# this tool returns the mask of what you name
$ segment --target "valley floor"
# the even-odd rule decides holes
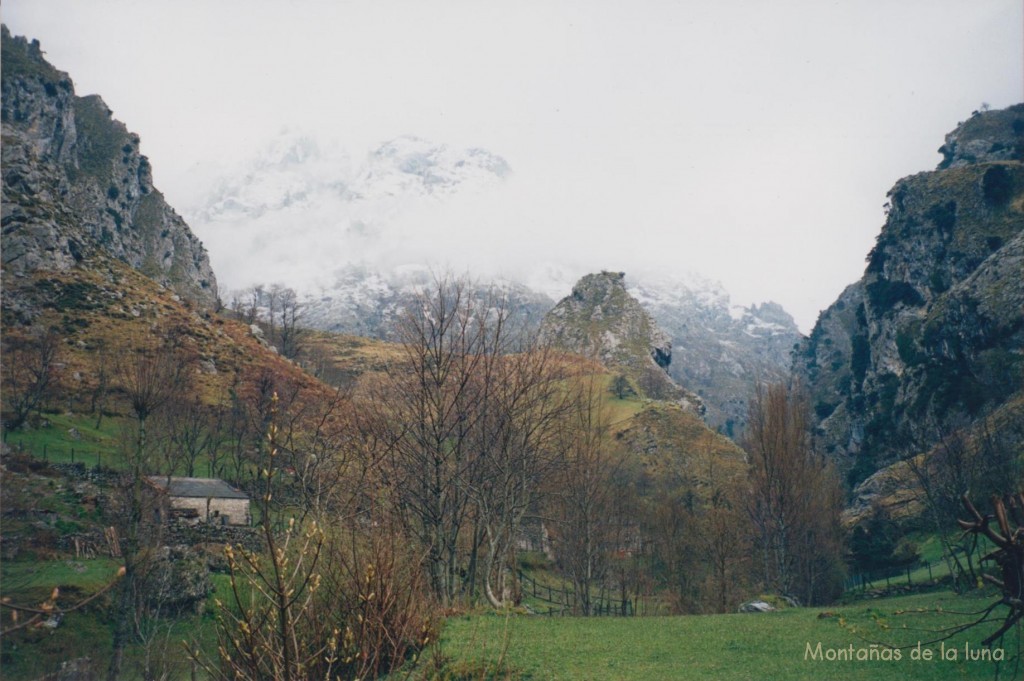
[[[948,591],[928,594],[859,602],[825,609],[792,609],[773,613],[641,618],[561,618],[484,615],[451,618],[446,625],[438,651],[453,678],[481,678],[476,675],[486,668],[497,678],[570,681],[649,679],[741,681],[807,679],[894,680],[995,679],[995,662],[965,659],[981,652],[979,641],[998,627],[988,624],[955,636],[943,643],[926,643],[938,637],[934,630],[975,619],[959,613],[973,612],[988,605],[994,597],[958,597]],[[899,651],[899,659],[881,659],[883,647],[872,647],[873,642],[912,646]],[[1018,650],[1017,630],[1004,641],[1007,660]],[[1004,662],[1000,678],[1019,678],[1021,670]],[[915,659],[914,644],[922,640],[920,657],[931,655],[931,659]],[[884,657],[895,657],[895,651],[888,651]],[[858,654],[871,659],[857,660]]]

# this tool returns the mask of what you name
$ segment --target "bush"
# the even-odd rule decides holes
[[[956,201],[950,201],[943,203],[937,203],[931,206],[925,213],[925,217],[932,221],[941,232],[948,233],[952,232],[955,226],[957,205]]]
[[[1013,194],[1013,178],[1004,165],[998,165],[988,169],[983,176],[982,185],[983,193],[986,203],[994,207],[1001,207],[1008,203]]]
[[[925,302],[913,286],[908,283],[900,281],[892,281],[885,279],[879,279],[867,285],[868,300],[873,308],[879,312],[884,312],[892,309],[899,304],[910,306],[920,306]]]
[[[862,383],[866,375],[867,370],[870,365],[871,359],[871,352],[870,345],[866,336],[862,334],[857,334],[852,337],[851,342],[852,348],[851,352],[850,367],[856,383],[858,384]]]

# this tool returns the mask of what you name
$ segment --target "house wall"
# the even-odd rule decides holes
[[[221,524],[224,516],[228,518],[223,524],[232,525],[250,525],[249,499],[237,499],[178,497],[172,497],[171,502],[172,508],[191,508],[197,511],[201,520],[215,524]]]

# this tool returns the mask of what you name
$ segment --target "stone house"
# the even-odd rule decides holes
[[[248,496],[222,480],[184,477],[148,476],[144,480],[155,495],[155,502],[153,506],[154,520],[160,522],[179,520],[190,524],[205,523],[227,526],[247,526],[251,525],[250,504]]]

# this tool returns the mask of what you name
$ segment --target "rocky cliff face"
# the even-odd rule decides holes
[[[1024,165],[1024,104],[1004,110],[978,113],[950,134],[941,150],[945,158],[936,170],[901,179],[889,193],[888,216],[861,280],[850,286],[822,316],[795,356],[795,369],[810,385],[822,440],[851,469],[850,482],[857,482],[901,454],[926,448],[953,422],[974,419],[1007,401],[1022,389],[1024,366]]]
[[[2,30],[2,57],[3,215],[3,266],[6,274],[16,276],[40,270],[65,271],[99,249],[125,262],[203,308],[213,306],[217,298],[216,281],[203,246],[153,186],[149,160],[139,152],[140,139],[115,120],[99,96],[76,97],[71,79],[45,61],[38,42],[12,37],[5,26]]]
[[[706,421],[730,436],[740,435],[746,423],[749,402],[757,381],[782,381],[790,372],[792,347],[803,338],[791,316],[779,305],[771,302],[745,307],[731,305],[729,293],[714,282],[693,275],[667,278],[652,277],[626,283],[627,288],[671,339],[674,360],[667,370],[673,379],[697,393],[707,406]]]
[[[555,346],[584,356],[596,358],[614,371],[620,371],[630,382],[633,389],[651,398],[675,401],[694,412],[703,415],[705,408],[699,397],[680,386],[672,380],[667,371],[672,361],[672,345],[668,336],[657,325],[636,299],[629,294],[624,283],[625,273],[605,272],[585,276],[576,283],[571,294],[559,302],[545,317],[540,330],[541,339]]]

